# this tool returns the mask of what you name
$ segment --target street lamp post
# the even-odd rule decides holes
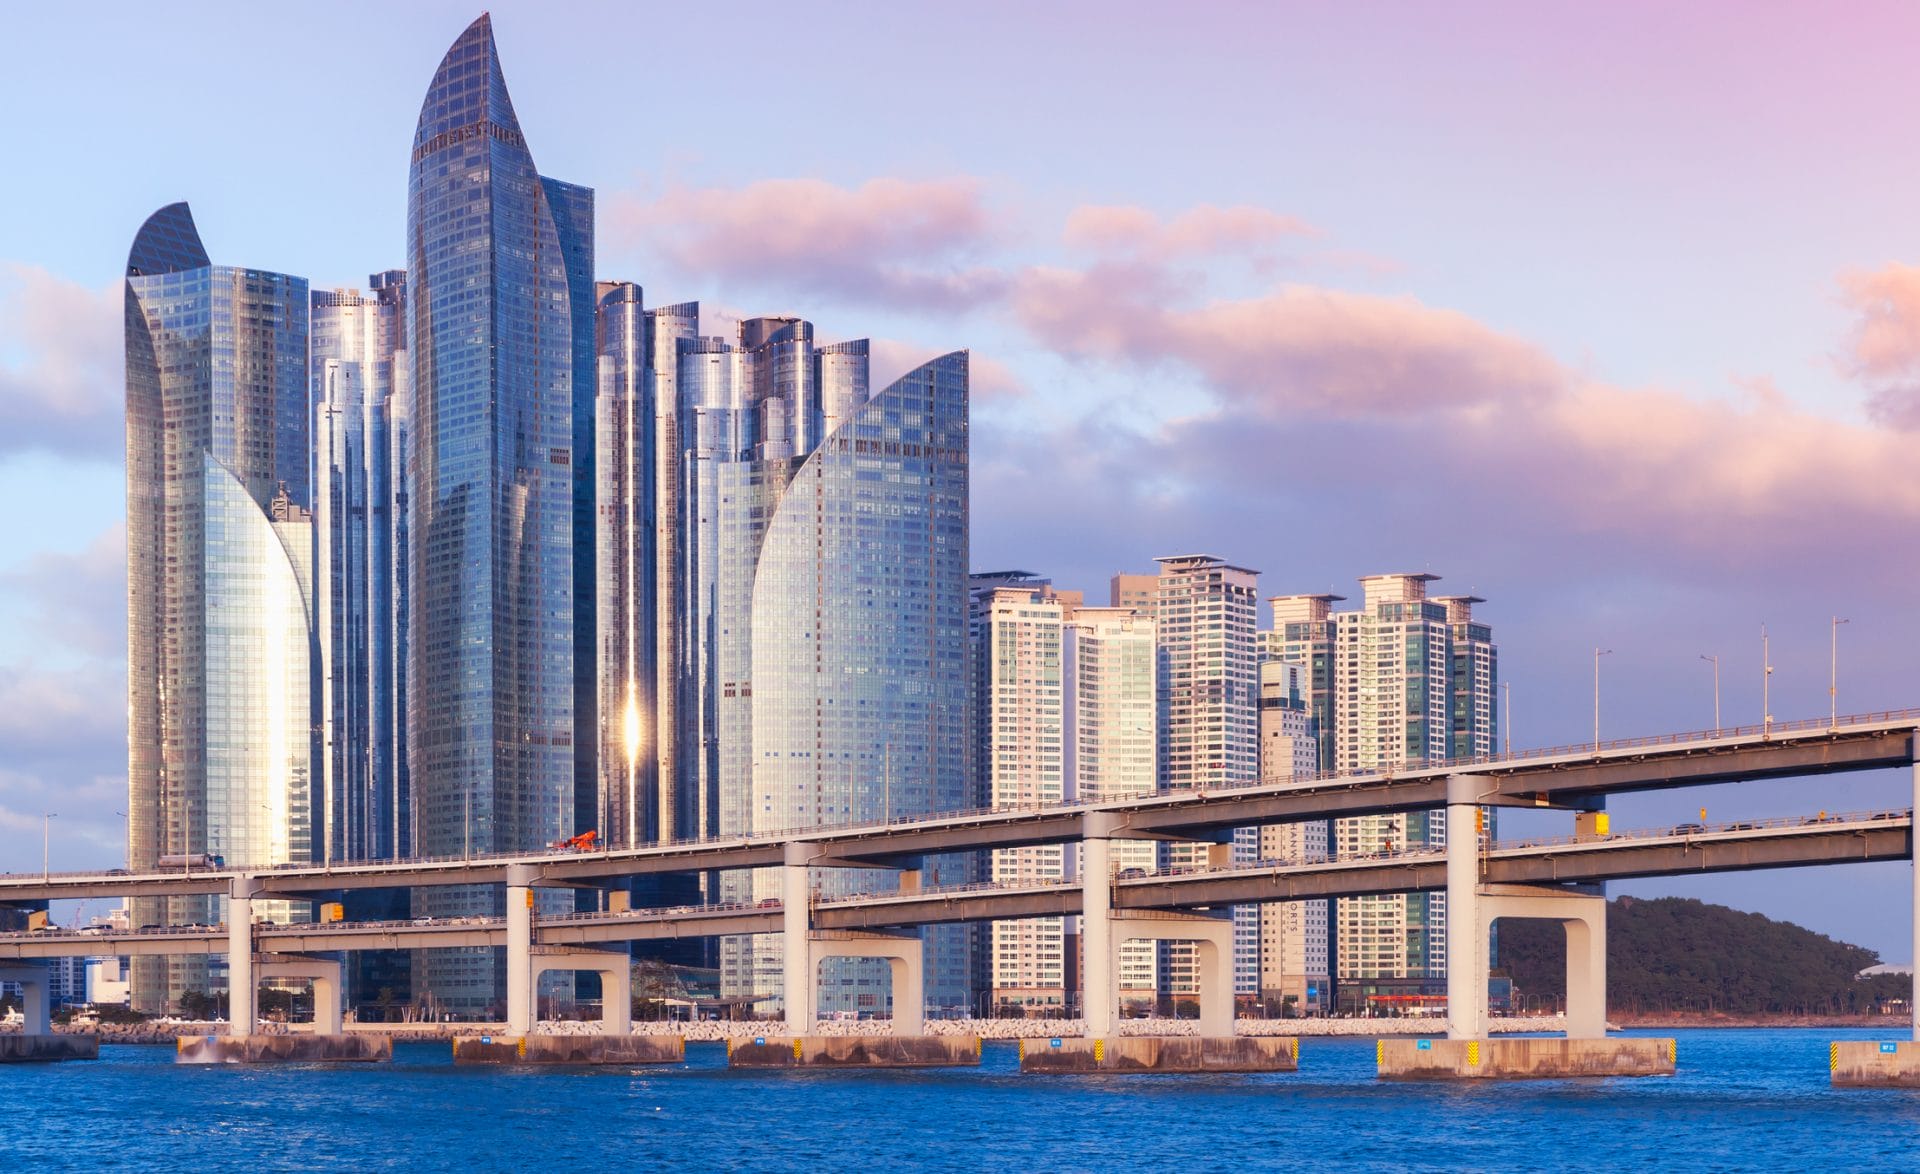
[[[1771,724],[1773,719],[1770,707],[1770,685],[1773,668],[1770,661],[1770,639],[1764,622],[1762,628],[1763,652],[1763,732],[1770,732]]]
[[[43,813],[43,881],[50,878],[50,820],[55,817],[57,813]]]
[[[1505,756],[1510,757],[1512,752],[1511,721],[1511,682],[1502,682],[1501,687],[1503,694],[1505,712],[1502,719],[1502,731]]]
[[[1837,634],[1839,626],[1849,623],[1849,619],[1836,617],[1831,618],[1830,631],[1830,727],[1837,725]]]
[[[1596,647],[1594,651],[1594,744],[1597,752],[1600,742],[1600,657],[1612,654],[1613,650]]]
[[[1717,655],[1709,654],[1701,654],[1700,659],[1711,662],[1713,667],[1714,691],[1714,730],[1717,735],[1721,727],[1720,686],[1720,659]]]

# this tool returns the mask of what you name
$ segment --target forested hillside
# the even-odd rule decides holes
[[[1882,997],[1907,998],[1912,987],[1906,977],[1855,980],[1854,974],[1881,961],[1872,951],[1828,938],[1799,926],[1691,899],[1619,897],[1608,908],[1608,999],[1610,1011],[1632,1013],[1671,1011],[1731,1013],[1845,1014],[1872,1011]],[[1502,920],[1497,926],[1497,966],[1511,975],[1518,991],[1527,996],[1561,996],[1565,990],[1565,948],[1562,927],[1551,922]]]

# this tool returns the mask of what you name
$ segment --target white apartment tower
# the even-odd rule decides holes
[[[1473,596],[1429,597],[1426,589],[1438,576],[1422,573],[1363,577],[1363,599],[1358,611],[1333,612],[1334,595],[1287,596],[1273,599],[1275,627],[1263,636],[1263,654],[1308,666],[1309,707],[1320,735],[1320,767],[1359,772],[1491,753],[1496,744],[1494,695],[1497,684],[1497,655],[1489,627],[1472,619]],[[1405,894],[1339,900],[1333,920],[1335,962],[1344,1004],[1438,1002],[1445,974],[1444,894]],[[1331,847],[1341,857],[1444,845],[1447,833],[1444,811],[1336,820]]]
[[[1155,620],[1129,606],[1075,608],[1065,626],[1062,675],[1067,690],[1063,705],[1065,774],[1070,800],[1095,803],[1153,794],[1156,789],[1158,676]],[[1121,1004],[1152,1006],[1157,984],[1157,950],[1153,942],[1134,940],[1120,946],[1117,981]],[[1116,840],[1111,847],[1111,863],[1117,873],[1155,868],[1157,844],[1147,840]]]
[[[1259,772],[1256,624],[1258,573],[1206,554],[1160,558],[1154,604],[1160,668],[1160,784],[1168,792],[1251,781]],[[1256,907],[1235,908],[1235,993],[1258,995],[1259,918]],[[1162,949],[1162,991],[1176,998],[1198,993],[1197,950],[1177,943]],[[1164,861],[1171,866],[1205,862],[1205,846],[1179,844],[1166,847]],[[1258,856],[1257,831],[1244,829],[1235,833],[1234,858],[1249,862]]]
[[[999,807],[1059,804],[1068,797],[1064,767],[1063,646],[1066,606],[1045,582],[1026,577],[974,576],[972,605],[980,679],[979,711],[984,719],[982,764],[989,804]],[[991,926],[991,988],[994,1005],[1057,1006],[1065,1004],[1069,989],[1064,917],[995,921]],[[1002,885],[1060,882],[1067,878],[1065,845],[1042,845],[992,851],[991,880]],[[1003,581],[1006,585],[988,586],[983,580]]]

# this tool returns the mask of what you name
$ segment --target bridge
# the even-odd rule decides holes
[[[921,1031],[919,939],[901,931],[929,924],[1071,914],[1083,917],[1084,1003],[1089,1038],[1114,1034],[1118,1002],[1114,978],[1120,942],[1141,938],[1199,943],[1202,1035],[1232,1035],[1231,924],[1219,914],[1227,905],[1407,892],[1447,893],[1449,1038],[1484,1039],[1490,924],[1499,917],[1549,917],[1569,927],[1569,1038],[1605,1037],[1604,881],[1629,878],[1914,859],[1912,808],[1609,834],[1595,817],[1612,794],[1906,767],[1920,789],[1920,709],[1895,712],[1592,744],[1379,771],[1254,780],[1242,785],[1105,802],[988,810],[632,849],[325,864],[274,869],[0,875],[0,905],[79,897],[227,895],[230,924],[108,934],[0,934],[1,978],[31,973],[25,960],[73,954],[219,953],[228,956],[232,1021],[251,1022],[254,960],[271,969],[327,963],[306,954],[354,949],[507,947],[509,1031],[532,1032],[534,983],[546,969],[595,969],[626,990],[626,954],[592,947],[656,938],[781,933],[790,959],[783,990],[790,1025],[812,1022],[818,961],[831,956],[887,957],[894,962],[896,1033]],[[1224,844],[1237,827],[1445,808],[1452,828],[1471,828],[1480,807],[1528,807],[1572,812],[1575,828],[1568,836],[1498,843],[1457,835],[1446,845],[1358,859],[1274,860],[1233,867]],[[787,899],[746,906],[710,906],[535,917],[534,888],[613,886],[640,874],[778,867]],[[347,889],[506,884],[507,916],[393,923],[253,924],[249,909],[257,898],[310,900]],[[1082,875],[1067,883],[932,889],[919,884],[923,856],[1063,842],[1078,845]],[[1109,864],[1112,840],[1143,838],[1212,842],[1209,866],[1121,878]],[[812,869],[878,867],[899,872],[898,889],[824,900],[811,896]],[[625,996],[602,1000],[608,1033],[627,1032]],[[44,998],[29,1027],[44,1030]]]

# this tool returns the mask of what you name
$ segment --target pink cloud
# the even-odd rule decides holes
[[[64,454],[107,457],[123,449],[122,305],[119,285],[97,290],[59,278],[39,267],[11,264],[0,267],[0,420],[0,453],[37,449]]]
[[[1216,301],[1189,310],[1167,303],[1179,289],[1157,268],[1088,270],[1036,270],[1027,275],[1015,293],[1014,312],[1038,339],[1065,354],[1131,362],[1175,361],[1193,369],[1221,394],[1268,411],[1348,416],[1424,414],[1439,410],[1511,404],[1538,397],[1566,376],[1552,359],[1527,343],[1511,339],[1458,312],[1429,307],[1411,298],[1386,298],[1293,284],[1260,298]]]
[[[618,244],[652,252],[683,274],[734,284],[767,285],[924,307],[957,309],[996,296],[1002,280],[997,271],[969,263],[1000,231],[979,181],[967,178],[919,181],[879,177],[851,189],[812,179],[766,180],[737,189],[672,187],[654,200],[615,196],[602,223]]]
[[[1815,528],[1824,543],[1868,544],[1870,536],[1920,521],[1920,490],[1905,437],[1798,410],[1767,381],[1752,383],[1742,401],[1698,401],[1667,389],[1618,387],[1588,379],[1537,347],[1461,313],[1417,302],[1291,284],[1262,297],[1184,305],[1169,299],[1166,277],[1150,266],[1134,270],[1034,271],[1023,278],[1013,300],[1014,314],[1038,340],[1066,355],[1124,370],[1141,366],[1185,372],[1213,394],[1213,409],[1163,425],[1131,459],[1193,485],[1200,494],[1281,492],[1273,478],[1318,474],[1348,490],[1377,471],[1408,491],[1422,483],[1468,512],[1487,508],[1513,540],[1549,548],[1577,533],[1666,546],[1668,557],[1726,559],[1752,566],[1772,560],[1778,527]]]
[[[1085,205],[1069,213],[1062,237],[1068,246],[1107,253],[1130,254],[1161,260],[1263,251],[1290,238],[1319,236],[1320,230],[1295,217],[1248,205],[1224,207],[1203,203],[1166,220],[1138,206]]]
[[[1920,431],[1920,268],[1893,262],[1876,270],[1844,272],[1839,279],[1842,303],[1858,315],[1839,361],[1842,371],[1872,388],[1867,413],[1878,423],[1902,431]]]

